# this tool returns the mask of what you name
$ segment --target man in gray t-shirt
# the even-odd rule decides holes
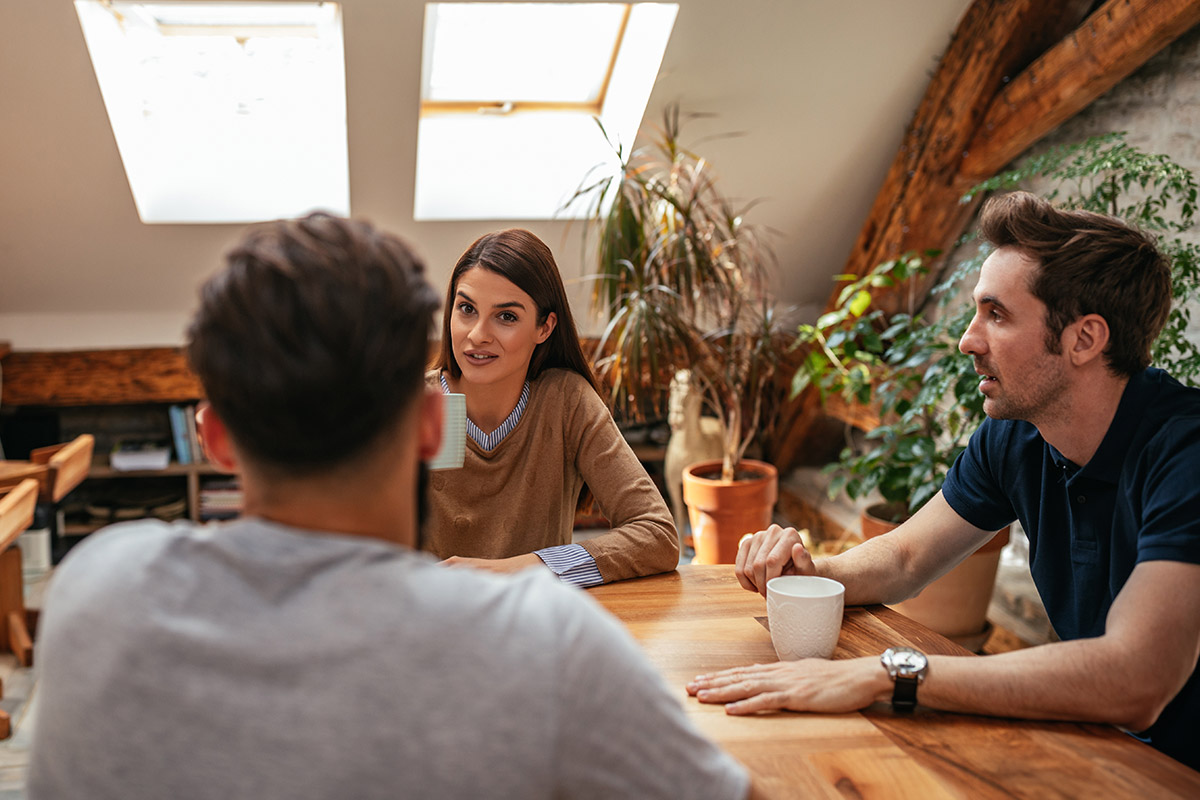
[[[198,416],[210,461],[242,474],[246,517],[214,526],[140,521],[111,527],[78,546],[58,569],[49,590],[39,633],[39,682],[29,785],[29,797],[149,798],[512,797],[746,797],[750,785],[744,768],[694,731],[675,698],[621,626],[583,594],[537,572],[507,577],[444,567],[415,551],[423,461],[437,452],[441,399],[425,393],[421,376],[434,297],[407,247],[362,223],[316,215],[262,227],[230,254],[228,268],[205,285],[187,352],[211,402]]]

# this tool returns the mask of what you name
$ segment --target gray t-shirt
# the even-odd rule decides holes
[[[440,567],[427,557],[373,539],[299,531],[256,518],[205,527],[142,521],[112,527],[76,547],[51,580],[39,631],[37,703],[29,781],[30,798],[334,798],[745,797],[749,781],[742,767],[695,731],[684,717],[679,692],[671,692],[623,628],[584,594],[536,570],[512,578]]]

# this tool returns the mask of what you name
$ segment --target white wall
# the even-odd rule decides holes
[[[766,200],[749,217],[779,230],[779,293],[783,302],[814,307],[824,302],[927,82],[968,0],[922,0],[920,4],[879,0],[684,0],[646,119],[656,122],[664,105],[677,100],[687,109],[721,114],[690,129],[695,139],[722,131],[743,131],[745,136],[703,145],[729,195]],[[229,225],[143,225],[137,217],[71,0],[4,0],[0,6],[0,336],[19,350],[112,347],[179,343],[199,283],[214,270],[243,228]],[[417,223],[411,218],[424,3],[413,0],[344,0],[352,211],[412,241],[430,265],[432,281],[442,286],[457,255],[478,235],[508,225],[499,222]],[[547,222],[527,225],[550,244],[569,283],[590,270],[583,262],[577,223]],[[575,294],[577,316],[586,318],[583,286]]]

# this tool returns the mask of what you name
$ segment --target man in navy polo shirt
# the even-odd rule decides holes
[[[742,540],[736,570],[744,588],[765,593],[766,580],[781,574],[820,574],[845,583],[847,604],[892,603],[908,598],[971,554],[1011,521],[1019,520],[1029,536],[1032,574],[1060,642],[984,658],[929,656],[903,648],[890,649],[882,658],[762,664],[699,677],[687,688],[703,702],[723,703],[734,715],[776,708],[847,712],[887,698],[902,712],[919,702],[932,708],[1013,717],[1104,722],[1121,726],[1192,768],[1200,768],[1200,678],[1196,673],[1200,641],[1200,390],[1183,386],[1150,363],[1150,348],[1167,319],[1170,303],[1170,269],[1147,236],[1108,216],[1057,209],[1031,194],[1015,193],[990,200],[982,215],[983,235],[998,248],[985,261],[974,294],[976,314],[959,347],[974,359],[988,416],[946,478],[942,491],[899,529],[832,558],[813,562],[794,529],[775,526]]]

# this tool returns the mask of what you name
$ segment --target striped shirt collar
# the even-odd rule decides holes
[[[505,420],[493,431],[485,434],[468,416],[466,420],[467,434],[474,440],[479,447],[489,452],[495,449],[520,421],[528,401],[530,390],[529,382],[525,381],[521,394],[516,405]],[[439,376],[442,389],[444,394],[450,394],[450,389],[443,372]]]

